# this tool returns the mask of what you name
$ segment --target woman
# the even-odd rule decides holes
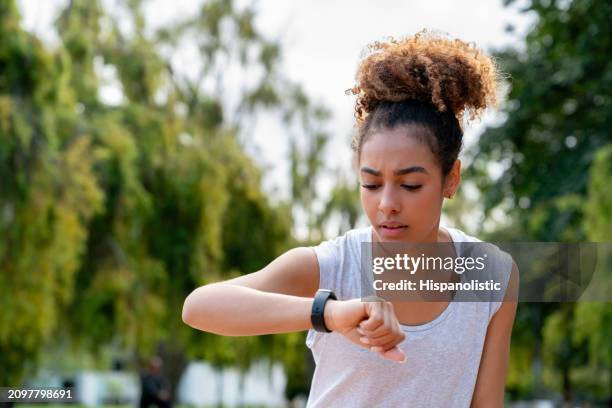
[[[491,59],[471,45],[422,32],[404,40],[373,44],[358,70],[356,86],[350,90],[357,97],[356,108],[357,130],[352,146],[361,186],[361,204],[372,226],[352,230],[340,237],[311,248],[295,248],[283,254],[261,270],[238,278],[201,287],[193,291],[184,302],[183,320],[192,327],[221,335],[242,336],[309,330],[307,341],[317,363],[308,403],[311,407],[399,407],[502,407],[511,331],[517,302],[411,302],[361,301],[359,288],[362,242],[449,243],[459,253],[462,249],[457,243],[479,241],[457,229],[440,227],[441,210],[444,198],[452,198],[459,186],[461,163],[459,159],[463,133],[460,121],[466,112],[473,118],[495,101],[496,71]],[[517,269],[510,257],[500,257],[495,265],[506,281],[516,285]]]

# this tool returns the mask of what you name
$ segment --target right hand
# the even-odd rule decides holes
[[[379,353],[384,358],[401,363],[405,362],[406,357],[403,351],[397,347],[405,338],[393,309],[392,302],[381,301],[365,302],[358,299],[353,299],[346,301],[329,300],[326,304],[324,314],[325,324],[327,328],[343,335],[353,343]]]

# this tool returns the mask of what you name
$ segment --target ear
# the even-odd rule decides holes
[[[444,197],[451,199],[455,194],[459,186],[461,179],[461,160],[457,159],[448,175],[446,176],[444,190]]]

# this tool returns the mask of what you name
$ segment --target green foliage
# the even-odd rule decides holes
[[[612,383],[612,322],[612,302],[582,302],[576,306],[572,340],[584,344],[588,354],[588,367],[593,372],[606,374],[590,380],[590,384],[596,384],[601,391],[602,398],[608,392]],[[612,196],[609,186],[609,179],[612,174],[612,145],[609,144],[597,152],[590,174],[590,179],[588,187],[588,198],[585,204],[585,229],[589,240],[609,243],[612,239]],[[602,290],[611,287],[612,274],[603,268],[612,264],[612,253],[609,252],[609,244],[606,248],[602,246],[598,258],[603,270],[606,274],[600,278],[608,280],[599,284]],[[609,296],[608,292],[605,296]]]
[[[340,220],[338,227],[338,236],[350,229],[355,227],[362,210],[361,207],[358,185],[357,183],[352,183],[341,178],[333,188],[325,206],[323,210],[318,216],[318,224],[322,229],[326,221],[330,220],[335,215],[339,216]]]
[[[478,182],[479,189],[484,192],[485,208],[488,212],[509,196],[512,204],[508,211],[513,212],[522,229],[521,239],[576,241],[585,237],[581,224],[584,212],[578,202],[586,193],[590,168],[595,151],[610,141],[609,132],[612,119],[609,113],[612,103],[608,90],[612,88],[612,70],[606,53],[612,46],[612,35],[609,20],[612,10],[610,2],[603,0],[577,0],[570,2],[534,1],[527,9],[537,13],[538,21],[526,38],[526,51],[507,50],[499,53],[498,58],[502,68],[510,77],[511,89],[504,107],[507,119],[500,127],[487,129],[472,154],[474,161],[468,174]],[[492,160],[506,165],[506,170],[498,180],[491,180],[485,168]],[[576,197],[570,202],[566,201],[570,197]]]
[[[505,211],[510,221],[491,235],[490,239],[577,242],[587,240],[609,240],[610,195],[605,186],[611,175],[609,146],[612,117],[609,113],[612,106],[612,68],[607,55],[612,46],[611,3],[603,0],[575,0],[570,2],[533,0],[524,10],[537,13],[538,20],[527,35],[525,51],[510,49],[497,52],[499,64],[508,75],[511,88],[503,108],[506,120],[497,127],[487,129],[469,155],[473,163],[465,174],[482,192],[485,216],[499,209]],[[598,391],[609,386],[611,364],[608,348],[601,346],[610,343],[609,323],[610,304],[520,304],[514,329],[508,388],[513,396],[542,395],[542,381],[563,393],[564,400],[570,400],[580,393],[603,398],[607,395]],[[499,178],[492,178],[487,169],[492,162],[500,163],[505,169]],[[524,370],[529,367],[531,375],[524,375]]]
[[[184,299],[196,286],[257,270],[295,243],[290,236],[292,218],[289,204],[272,205],[261,189],[261,173],[239,144],[237,132],[243,120],[260,107],[277,107],[285,96],[278,88],[276,64],[281,52],[277,43],[266,39],[255,29],[253,8],[238,9],[231,1],[205,1],[199,14],[150,35],[138,1],[126,2],[121,11],[134,28],[127,34],[98,2],[73,0],[61,11],[56,26],[62,44],[52,50],[21,28],[14,1],[0,2],[0,179],[0,289],[0,308],[0,384],[16,385],[36,368],[40,350],[53,350],[53,344],[72,344],[75,350],[88,350],[94,357],[107,346],[133,354],[134,365],[155,351],[162,341],[170,350],[210,360],[217,367],[237,364],[244,370],[261,357],[292,364],[299,360],[295,342],[304,342],[301,334],[244,338],[227,338],[198,332],[183,324],[180,313]],[[218,83],[212,90],[203,85],[237,61],[240,66],[262,71],[261,81],[244,88],[243,102],[234,113],[225,106],[223,87]],[[172,65],[169,55],[187,38],[196,42],[200,58],[193,63],[198,75],[188,76]],[[100,98],[100,67],[112,67],[123,97],[118,106],[106,105]]]
[[[0,318],[0,384],[19,385],[24,366],[33,360],[42,343],[63,323],[61,309],[73,300],[74,279],[85,251],[88,232],[87,223],[103,208],[104,193],[94,171],[99,154],[90,136],[80,130],[75,108],[74,94],[68,86],[70,63],[63,51],[50,52],[36,39],[21,30],[15,6],[10,2],[2,7],[0,30],[2,43],[0,54],[0,173],[3,181],[0,188],[0,207],[2,214],[0,225],[0,287],[3,293],[0,302],[3,312]]]
[[[610,144],[596,152],[594,161],[590,175],[588,200],[585,204],[585,230],[590,240],[595,241],[612,241],[612,189],[609,188],[610,182],[610,175],[612,175],[612,144]]]

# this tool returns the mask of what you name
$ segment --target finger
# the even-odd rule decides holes
[[[366,338],[369,345],[379,347],[384,351],[386,351],[398,345],[403,342],[405,338],[405,334],[402,332],[398,333],[393,333],[387,336],[380,338],[376,339]]]
[[[386,312],[384,316],[384,323],[376,328],[375,330],[361,330],[364,332],[363,335],[364,336],[371,340],[376,340],[377,344],[382,344],[381,339],[391,336],[399,334],[400,331],[398,326],[394,331],[393,328],[393,316],[387,312]],[[383,343],[388,341],[383,340]],[[370,342],[371,345],[375,343]]]
[[[398,337],[395,333],[389,333],[386,335],[375,338],[364,336],[360,337],[367,340],[366,344],[368,344],[371,346],[384,346],[389,344]]]
[[[369,331],[373,331],[380,326],[384,324],[384,316],[380,307],[381,306],[373,306],[368,313],[370,313],[369,317],[360,323],[360,327],[364,330]]]
[[[384,328],[385,318],[384,311],[379,307],[375,307],[370,310],[369,314],[370,314],[368,318],[361,321],[359,327],[364,331],[366,335],[369,334],[382,327]]]
[[[369,330],[366,328],[362,328],[362,335],[367,337],[371,339],[378,338],[389,335],[390,333],[394,331],[393,328],[395,324],[394,320],[394,315],[392,315],[387,311],[385,311],[383,317],[384,323],[373,330]],[[399,332],[399,328],[398,326],[394,332]]]
[[[402,363],[406,361],[406,357],[404,352],[398,347],[394,347],[388,350],[384,350],[380,347],[371,347],[371,351],[378,353],[382,357],[386,359],[391,360]]]
[[[388,342],[378,346],[383,350],[381,351],[387,351],[399,345],[403,340],[403,336],[401,337],[396,337],[392,339]]]
[[[389,360],[395,361],[401,363],[405,363],[406,359],[405,353],[397,347],[384,351],[379,347],[372,347],[371,350],[376,352],[382,357]]]
[[[395,347],[382,353],[381,354],[384,358],[401,363],[405,363],[406,361],[406,356],[404,352],[400,349],[397,347]]]
[[[389,302],[385,302],[380,301],[376,302],[370,302],[366,303],[366,312],[369,317],[376,314],[380,314],[381,317],[389,313],[394,315],[393,308],[392,304]]]
[[[361,327],[360,328],[362,333],[361,334],[369,338],[377,338],[383,336],[388,335],[391,330],[391,328],[386,325],[384,323],[377,327],[373,330],[369,330],[365,328]]]

